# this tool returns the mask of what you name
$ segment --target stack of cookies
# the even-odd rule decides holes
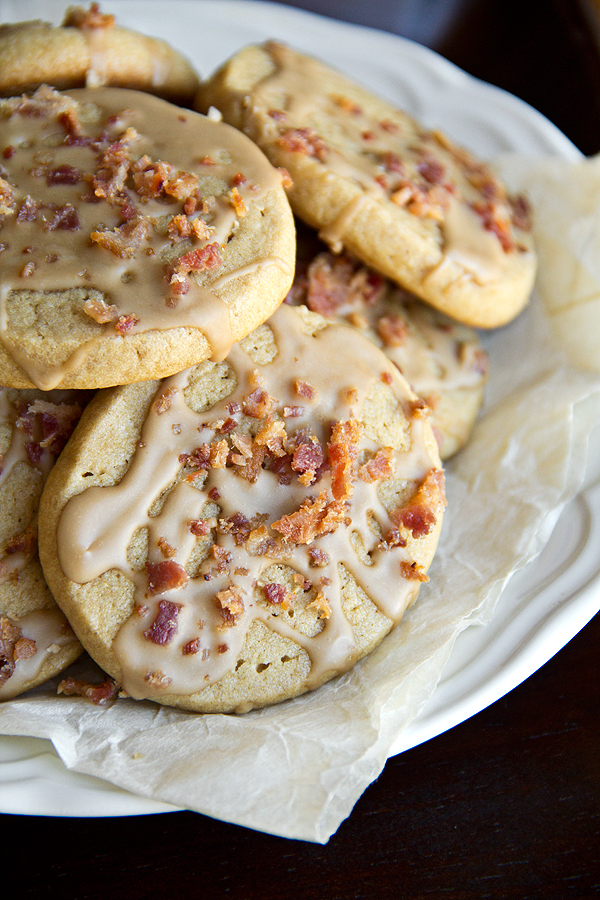
[[[108,676],[100,687],[65,679],[60,689],[104,700],[119,693],[199,712],[240,712],[292,698],[346,671],[380,642],[415,600],[435,553],[446,503],[442,463],[467,441],[482,402],[488,363],[473,327],[497,327],[517,315],[527,301],[535,272],[526,201],[510,197],[485,165],[324,65],[277,43],[245,49],[202,85],[174,50],[170,77],[156,82],[124,73],[117,60],[123,41],[149,54],[160,53],[93,7],[72,11],[60,29],[36,22],[0,29],[0,59],[39,57],[39,40],[55,47],[49,63],[3,76],[0,105],[0,375],[3,409],[0,698],[13,697],[64,669],[84,647]],[[83,57],[69,69],[61,54],[69,41]]]

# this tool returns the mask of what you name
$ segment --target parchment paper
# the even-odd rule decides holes
[[[498,161],[505,177],[514,189],[526,186],[537,206],[536,233],[540,255],[540,278],[531,303],[516,322],[483,338],[490,356],[491,374],[486,406],[470,445],[447,465],[448,508],[438,552],[416,605],[380,647],[348,673],[312,694],[242,716],[196,715],[122,698],[109,708],[97,708],[84,700],[55,696],[56,682],[0,706],[0,732],[49,738],[68,768],[100,777],[132,792],[274,834],[324,843],[343,821],[364,789],[378,776],[397,737],[432,694],[457,635],[471,623],[487,621],[511,576],[543,548],[565,503],[578,492],[584,475],[587,437],[600,418],[600,160],[578,163],[507,158]]]

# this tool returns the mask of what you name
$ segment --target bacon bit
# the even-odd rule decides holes
[[[210,499],[216,502],[220,499],[221,495],[219,490],[216,486],[210,490],[208,495]]]
[[[265,526],[261,525],[251,531],[245,543],[245,549],[249,556],[262,556],[268,554],[273,558],[277,547],[277,541],[269,532]]]
[[[0,216],[6,216],[14,214],[16,208],[16,204],[12,187],[5,179],[0,178]]]
[[[287,191],[291,190],[293,187],[293,180],[288,170],[284,167],[277,167],[281,177],[281,181],[283,189]]]
[[[200,639],[196,638],[189,641],[181,647],[181,651],[183,655],[193,655],[200,651]]]
[[[184,201],[197,192],[199,187],[199,182],[198,178],[195,174],[182,170],[178,170],[163,184],[163,190],[165,194],[178,200]]]
[[[393,450],[390,448],[380,448],[373,457],[372,457],[359,468],[358,473],[358,477],[363,481],[367,483],[372,483],[379,480],[392,477],[394,473],[394,461]]]
[[[38,206],[35,200],[31,196],[27,195],[23,200],[17,214],[17,222],[30,222],[35,220],[38,212]]]
[[[344,503],[337,501],[327,502],[327,491],[322,491],[317,498],[307,498],[295,512],[283,516],[270,526],[282,534],[289,541],[297,545],[310,543],[316,537],[333,532],[340,524],[346,520],[346,508]]]
[[[36,264],[30,260],[23,266],[19,272],[20,277],[24,277],[23,278],[32,276],[34,273],[36,268]]]
[[[363,141],[368,142],[372,141],[375,137],[375,133],[371,130],[366,130],[361,133],[361,137]]]
[[[206,271],[217,267],[223,263],[218,243],[214,242],[191,251],[178,258],[174,265],[174,271],[178,273],[185,273]]]
[[[492,202],[475,202],[470,205],[481,219],[484,228],[496,235],[505,253],[513,252],[516,248],[515,243],[511,235],[509,220],[503,216],[496,204]]]
[[[385,371],[381,373],[381,380],[384,384],[391,385],[393,382],[393,378],[392,374],[388,371]]]
[[[311,547],[309,550],[309,566],[316,568],[324,568],[330,564],[330,557],[328,553],[316,547]]]
[[[139,318],[135,314],[121,315],[115,324],[115,329],[122,337],[134,329],[135,325],[139,322]]]
[[[113,26],[115,21],[114,15],[100,13],[98,2],[90,4],[90,9],[86,11],[81,7],[72,7],[68,9],[61,25],[73,27],[83,30],[86,29],[90,30],[105,29]]]
[[[156,617],[149,628],[143,632],[143,636],[148,640],[157,645],[167,645],[172,641],[178,630],[178,623],[177,621],[182,605],[168,600],[161,600],[158,605],[158,611]]]
[[[53,217],[49,220],[45,220],[43,224],[43,230],[48,232],[56,230],[77,231],[80,227],[80,223],[77,211],[72,205],[68,203],[55,209]]]
[[[218,627],[222,629],[235,626],[239,618],[243,613],[245,608],[242,596],[242,589],[235,585],[231,585],[227,588],[216,593],[216,599],[219,612],[224,621],[223,625]]]
[[[136,135],[135,129],[128,129],[119,140],[114,142],[107,147],[101,155],[98,163],[98,167],[92,179],[92,185],[94,196],[112,203],[122,196],[131,165],[130,153],[128,144]]]
[[[49,186],[69,184],[67,185],[74,185],[80,182],[83,178],[82,171],[73,166],[65,164],[49,171],[46,179]]]
[[[331,95],[331,100],[345,112],[355,115],[360,115],[363,111],[360,105],[353,100],[343,95]]]
[[[266,447],[258,444],[253,444],[251,457],[247,458],[244,466],[239,468],[237,471],[244,479],[251,483],[255,483],[260,474],[266,455]]]
[[[399,124],[390,120],[383,120],[379,122],[379,126],[385,131],[389,133],[397,133],[400,129]]]
[[[285,151],[315,158],[320,161],[324,161],[329,153],[329,149],[327,145],[320,136],[313,129],[307,128],[291,128],[282,132],[277,139],[276,143]]]
[[[283,445],[287,437],[284,423],[279,419],[274,419],[266,423],[256,435],[254,440],[256,445],[264,446],[276,457],[282,457],[287,455]]]
[[[188,523],[188,528],[190,532],[196,536],[200,536],[204,537],[209,535],[211,532],[211,522],[206,519],[201,519],[197,520],[193,520]]]
[[[252,455],[252,440],[249,435],[236,432],[231,437],[232,442],[244,458],[250,458]]]
[[[3,158],[6,159],[10,159],[15,153],[15,148],[11,145],[7,145],[4,149],[2,153]]]
[[[318,392],[314,387],[307,382],[299,379],[294,382],[294,388],[297,394],[302,397],[307,399],[314,400],[318,398]]]
[[[165,162],[152,162],[148,156],[143,156],[135,163],[131,167],[135,189],[140,197],[150,199],[156,199],[161,195],[168,180],[175,167]]]
[[[331,485],[334,498],[339,501],[348,499],[352,494],[353,466],[358,454],[358,445],[362,432],[362,428],[359,422],[354,419],[335,422],[327,449],[331,467]]]
[[[81,680],[76,680],[71,675],[60,682],[57,688],[57,694],[63,694],[67,696],[82,696],[89,700],[94,704],[100,706],[105,706],[118,697],[119,689],[113,679],[107,677],[102,683],[94,684]]]
[[[290,605],[290,597],[289,592],[285,586],[278,583],[269,583],[264,585],[264,593],[269,603],[280,606],[283,610],[287,610]]]
[[[262,387],[258,387],[253,391],[244,397],[242,404],[242,409],[245,414],[253,418],[259,419],[265,417],[270,414],[276,405],[276,402]]]
[[[167,226],[167,230],[170,237],[174,240],[189,238],[192,232],[191,224],[187,216],[180,214],[174,216],[169,222]]]
[[[278,109],[270,109],[267,113],[267,115],[277,121],[281,121],[287,119],[287,115],[284,110]]]
[[[13,674],[17,660],[29,658],[35,654],[36,650],[35,641],[23,638],[21,628],[8,617],[2,616],[0,620],[0,686],[4,684]]]
[[[171,409],[173,399],[177,392],[177,388],[172,387],[163,391],[154,403],[153,408],[154,411],[158,416]]]
[[[219,644],[217,647],[217,651],[219,654],[223,654],[227,652],[229,648],[228,649],[228,645],[223,643],[224,644]]]
[[[305,411],[303,406],[284,406],[283,411],[283,416],[286,418],[295,418],[302,417]]]
[[[400,564],[400,569],[402,577],[409,580],[417,580],[423,583],[428,582],[429,578],[423,571],[422,567],[415,562],[411,563],[407,561],[402,561]]]
[[[171,590],[183,587],[189,580],[188,576],[184,568],[172,560],[166,560],[156,563],[146,562],[145,567],[147,578],[147,592],[146,597],[155,596]]]
[[[402,159],[397,154],[392,151],[385,151],[379,155],[380,162],[386,172],[390,174],[403,174],[405,169]]]
[[[241,218],[245,216],[247,212],[247,209],[244,201],[240,193],[236,187],[233,187],[231,191],[231,203],[234,209],[237,216]]]
[[[227,548],[217,544],[213,544],[210,551],[212,556],[217,562],[217,568],[219,572],[224,572],[232,560],[232,556],[231,552],[227,550]]]
[[[91,297],[86,300],[83,306],[84,312],[91,318],[99,324],[103,324],[114,321],[118,318],[118,310],[117,306],[108,304],[102,299],[95,297]]]
[[[122,259],[133,257],[150,231],[150,223],[142,219],[133,219],[111,230],[95,231],[89,235],[92,241]]]
[[[221,440],[210,445],[209,456],[210,467],[218,469],[222,469],[226,468],[229,451],[229,446],[226,440]]]
[[[169,544],[164,537],[159,537],[157,541],[157,545],[163,556],[168,559],[173,558],[176,554],[177,550]]]
[[[155,689],[166,689],[171,683],[172,679],[159,670],[155,671],[147,672],[143,680],[150,686]]]
[[[303,432],[299,432],[295,437],[296,445],[292,455],[291,464],[291,468],[296,472],[301,473],[299,479],[300,483],[307,486],[313,484],[324,465],[326,461],[325,453],[321,445],[318,440],[314,435]]]
[[[417,164],[417,170],[426,181],[431,184],[441,184],[445,175],[445,167],[436,157],[429,153],[425,153],[421,162]]]
[[[440,508],[446,505],[444,481],[444,472],[440,469],[431,469],[419,487],[413,498],[403,507],[390,513],[390,518],[394,526],[405,529],[411,532],[413,538],[418,539],[429,534],[437,521],[437,516]]]
[[[330,603],[321,590],[318,590],[314,599],[307,605],[307,609],[315,608],[318,612],[318,617],[328,619],[330,618],[332,611]]]

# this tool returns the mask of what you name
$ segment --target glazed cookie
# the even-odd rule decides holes
[[[96,388],[169,375],[209,357],[223,358],[231,345],[265,320],[282,300],[291,284],[295,257],[295,227],[280,175],[251,141],[231,126],[177,107],[149,94],[116,88],[81,89],[64,94],[43,86],[32,96],[0,101],[4,148],[0,182],[0,256],[3,276],[0,291],[0,383],[13,387]]]
[[[80,87],[117,86],[146,91],[184,105],[190,105],[199,84],[197,73],[184,57],[165,42],[115,25],[115,16],[101,13],[96,2],[87,11],[80,7],[70,7],[60,27],[39,20],[0,25],[0,96],[8,97],[34,90],[45,83],[60,90]]]
[[[412,388],[427,404],[431,411],[430,421],[439,444],[441,459],[448,459],[468,441],[483,401],[488,369],[487,356],[475,331],[450,319],[442,313],[420,301],[377,273],[345,254],[337,255],[322,250],[317,252],[305,264],[299,263],[296,278],[288,299],[289,303],[302,303],[320,315],[355,326],[380,347],[408,380]]]
[[[294,184],[288,195],[295,213],[315,229],[336,253],[344,249],[440,310],[469,325],[494,328],[516,317],[528,300],[535,276],[536,262],[531,239],[528,204],[524,196],[510,197],[489,168],[437,131],[425,130],[413,119],[320,62],[273,41],[263,45],[246,47],[214,74],[200,89],[197,104],[201,110],[211,105],[219,109],[226,120],[247,133],[264,151],[274,164],[288,169]]]
[[[43,682],[60,672],[83,651],[62,613],[56,605],[44,580],[37,552],[37,515],[40,496],[47,476],[79,417],[88,398],[80,392],[56,392],[22,391],[0,388],[0,699],[11,698]]]
[[[128,386],[100,393],[88,409],[48,483],[41,506],[41,558],[50,586],[86,649],[129,695],[198,711],[242,711],[274,703],[315,688],[352,665],[379,643],[416,597],[437,545],[445,500],[438,448],[422,404],[384,354],[354,328],[330,323],[305,308],[284,305],[263,325],[233,349],[225,362],[206,362],[165,381]]]

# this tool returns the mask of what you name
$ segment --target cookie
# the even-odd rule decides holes
[[[413,296],[346,254],[336,255],[322,249],[322,245],[304,262],[299,262],[295,281],[288,299],[292,304],[303,303],[311,310],[336,321],[345,322],[357,328],[380,347],[406,378],[417,395],[426,402],[431,411],[430,421],[439,444],[441,459],[448,459],[464,446],[471,434],[483,401],[489,361],[477,333],[472,329],[453,320]]]
[[[224,362],[205,362],[170,379],[101,391],[87,410],[48,481],[40,509],[41,557],[48,583],[86,649],[129,695],[197,711],[239,712],[281,701],[315,688],[351,666],[380,642],[416,597],[437,545],[445,505],[444,482],[437,445],[422,404],[387,357],[354,328],[331,323],[306,309],[285,304],[265,323],[233,349]]]
[[[66,94],[42,86],[34,95],[0,101],[3,147],[2,174],[0,178],[0,263],[3,271],[0,298],[0,383],[13,387],[64,388],[98,388],[169,375],[209,357],[223,358],[231,345],[263,322],[283,299],[292,281],[295,255],[295,228],[280,174],[251,141],[234,128],[145,93],[117,88],[80,89]]]
[[[76,392],[60,392],[18,391],[0,387],[0,700],[12,698],[57,674],[78,657],[82,649],[67,621],[55,603],[43,577],[37,550],[37,517],[39,501],[46,478],[79,417],[88,397]]]
[[[178,52],[165,42],[116,25],[114,16],[101,13],[97,3],[92,3],[87,11],[80,7],[73,7],[68,10],[61,25],[57,26],[39,20],[0,25],[0,96],[8,97],[35,90],[44,83],[59,89],[83,87],[116,86],[146,91],[182,105],[190,105],[199,84],[198,76],[191,64]]]
[[[468,325],[490,328],[502,325],[514,318],[529,300],[537,263],[532,243],[528,200],[523,196],[510,196],[487,165],[477,160],[438,131],[424,129],[409,116],[326,65],[278,43],[270,42],[244,48],[201,86],[197,101],[198,108],[218,107],[225,119],[255,140],[275,165],[285,167],[291,175],[290,203],[298,216],[319,232],[327,244],[337,252],[344,249],[438,309]]]

